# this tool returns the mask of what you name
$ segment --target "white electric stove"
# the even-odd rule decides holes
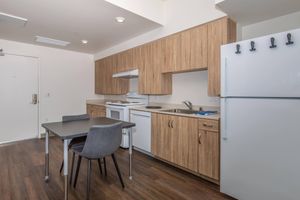
[[[129,115],[130,117],[129,109],[135,107],[145,105],[147,105],[149,101],[149,97],[144,95],[139,95],[135,92],[131,92],[126,95],[126,100],[114,100],[107,102],[106,103],[106,117],[110,118],[129,122]],[[129,148],[129,135],[128,130],[123,130],[122,141],[120,146],[123,148]]]

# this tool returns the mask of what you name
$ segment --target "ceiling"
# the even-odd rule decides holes
[[[28,19],[28,21],[25,26],[15,23],[0,20],[0,38],[10,40],[59,48],[89,53],[95,53],[122,42],[141,34],[160,27],[161,25],[152,21],[121,8],[113,5],[103,0],[0,0],[0,12],[9,14]],[[63,47],[43,44],[35,42],[35,36],[41,36],[71,42],[67,47]],[[120,24],[115,21],[116,16],[121,16],[126,18],[125,22]],[[82,44],[80,40],[88,40],[88,44]]]
[[[216,6],[226,13],[233,19],[237,21],[241,25],[247,25],[274,18],[292,13],[300,10],[300,0],[215,0]]]

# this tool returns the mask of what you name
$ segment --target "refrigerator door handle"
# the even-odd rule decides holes
[[[226,115],[227,115],[226,109],[227,105],[226,106],[227,101],[226,103],[227,99],[226,98],[222,98],[221,101],[221,131],[222,139],[226,141],[228,138],[226,124],[227,124],[227,120],[225,119],[227,119]]]
[[[223,58],[222,64],[221,81],[221,97],[225,97],[227,95],[226,92],[226,87],[227,89],[226,84],[227,68],[227,58],[225,58],[227,57]]]

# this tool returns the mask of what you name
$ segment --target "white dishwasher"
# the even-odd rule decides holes
[[[130,122],[132,122],[136,124],[136,126],[132,128],[133,144],[134,148],[137,150],[147,154],[151,154],[151,113],[149,112],[139,111],[135,110],[131,110],[130,113]]]

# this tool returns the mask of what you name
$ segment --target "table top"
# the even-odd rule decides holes
[[[133,123],[117,120],[104,117],[99,117],[93,119],[76,121],[66,122],[58,122],[46,123],[42,124],[42,127],[56,135],[62,139],[70,139],[87,135],[91,127],[95,125],[106,125],[113,124],[118,122],[122,122],[122,128],[124,129],[133,127],[136,125]]]

